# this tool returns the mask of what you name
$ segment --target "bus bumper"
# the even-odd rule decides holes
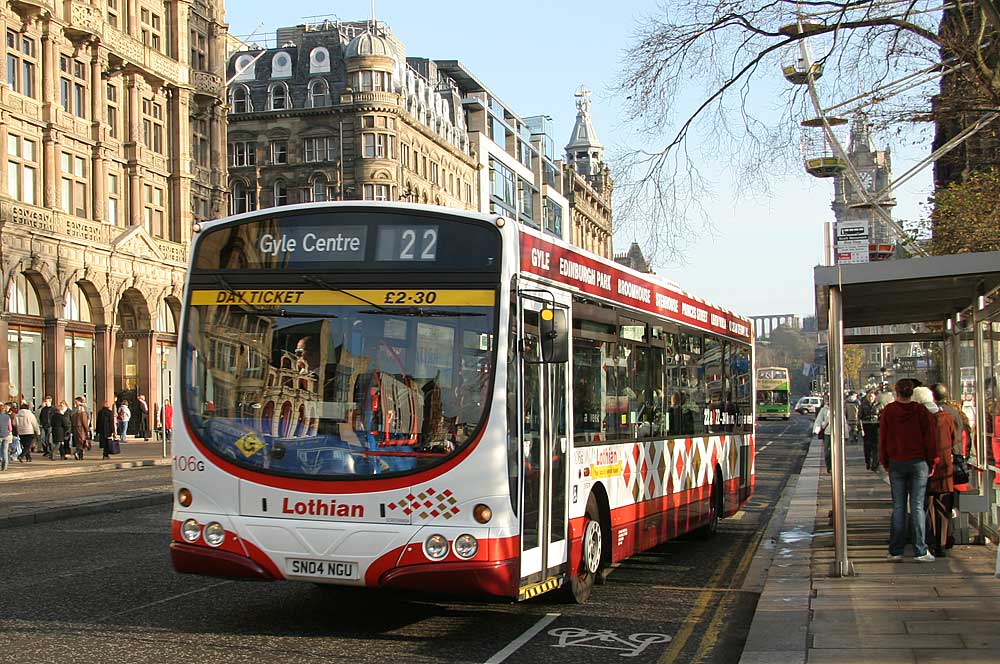
[[[276,578],[256,562],[246,557],[232,552],[193,545],[175,541],[170,544],[171,559],[174,569],[178,572],[228,578],[268,581],[272,581]]]
[[[485,594],[501,597],[517,597],[519,577],[519,567],[517,558],[500,561],[478,561],[422,564],[393,568],[384,573],[379,580],[379,586],[386,588],[464,596],[481,596]]]

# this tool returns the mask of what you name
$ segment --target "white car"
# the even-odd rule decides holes
[[[815,414],[822,406],[822,398],[814,396],[804,396],[797,401],[794,408],[795,411],[801,414]]]

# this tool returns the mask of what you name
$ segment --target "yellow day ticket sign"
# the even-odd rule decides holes
[[[192,291],[191,305],[248,305],[256,307],[312,306],[333,305],[367,305],[371,303],[381,306],[423,306],[446,307],[471,306],[493,306],[495,302],[495,292],[490,290],[426,289],[373,289],[336,291],[295,289],[236,289],[232,290],[202,290]]]

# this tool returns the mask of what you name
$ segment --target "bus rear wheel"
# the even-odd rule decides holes
[[[581,558],[577,567],[571,571],[570,590],[574,601],[581,604],[586,603],[590,597],[594,584],[600,574],[604,556],[604,535],[600,519],[600,511],[596,497],[592,493],[588,499],[586,508],[583,533]]]

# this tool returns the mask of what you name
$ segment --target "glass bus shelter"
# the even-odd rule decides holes
[[[960,399],[974,429],[970,449],[970,465],[975,469],[971,491],[961,494],[959,507],[983,533],[997,538],[1000,525],[1000,362],[1000,252],[987,252],[815,267],[814,273],[818,330],[829,330],[830,402],[833,410],[832,459],[835,558],[833,576],[852,575],[852,565],[847,558],[844,477],[844,434],[842,426],[844,371],[843,344],[915,341],[939,341],[941,378],[947,384],[954,398]],[[845,335],[845,330],[906,324],[923,323],[923,332],[909,334]]]

